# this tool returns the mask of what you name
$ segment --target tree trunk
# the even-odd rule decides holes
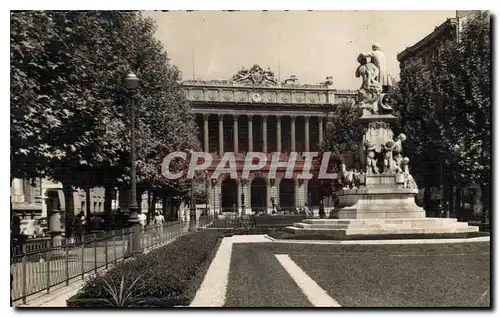
[[[61,219],[65,219],[62,222],[67,237],[71,236],[73,231],[74,211],[74,206],[73,187],[69,184],[65,183],[67,184],[63,184],[64,202],[65,206],[64,210],[61,210]],[[50,210],[47,210],[48,221],[50,221]]]
[[[147,223],[148,225],[152,222],[151,221],[152,216],[151,218],[152,206],[151,208],[153,198],[150,190],[148,190],[147,195],[147,203],[148,207],[147,212]]]
[[[462,200],[462,185],[460,184],[456,186],[455,201],[455,217],[458,219],[462,217],[462,212],[461,210],[462,204],[461,205]]]
[[[67,184],[63,184],[63,188],[65,204],[65,212],[68,213],[74,213],[74,205],[73,192],[73,188],[71,185]]]
[[[112,202],[115,198],[116,200],[116,193],[114,187],[107,185],[105,188],[104,207],[104,212],[110,214],[108,213],[112,213]]]
[[[144,191],[141,189],[137,188],[136,197],[137,207],[138,205],[139,210],[138,212],[139,214],[142,213],[142,196]]]
[[[89,218],[90,218],[91,214],[91,200],[90,189],[88,186],[86,189],[85,187],[86,201],[86,217]]]
[[[483,218],[485,222],[489,222],[490,220],[491,206],[491,185],[489,184],[483,184],[479,187],[481,188],[482,196],[483,214]]]
[[[166,220],[167,218],[167,197],[164,196],[161,198],[162,202],[162,213]]]

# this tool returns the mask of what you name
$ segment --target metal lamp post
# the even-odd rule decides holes
[[[206,204],[205,209],[206,213],[208,213],[209,197],[209,184],[208,171],[205,170],[205,194]]]
[[[212,208],[214,216],[217,212],[216,211],[215,204],[216,206],[216,180],[214,179],[212,179],[210,180],[212,185],[213,191],[213,204]]]
[[[222,214],[222,193],[220,193],[219,196],[219,203],[220,201],[219,206],[219,213]]]
[[[452,196],[452,202],[453,206],[452,207],[452,211],[453,217],[457,218],[457,212],[456,208],[457,204],[456,198],[457,190],[457,186],[456,188],[457,181],[455,173],[456,173],[456,169],[453,174],[454,184],[453,183]],[[461,149],[461,145],[455,144],[453,148],[454,158],[454,166],[456,166],[458,158],[459,158]]]
[[[130,249],[133,256],[143,253],[141,242],[140,231],[141,231],[139,218],[138,217],[139,206],[137,205],[136,192],[136,135],[135,126],[136,122],[135,103],[135,95],[139,82],[138,77],[133,73],[129,73],[125,79],[126,85],[131,95],[130,106],[131,104],[131,123],[130,127],[131,139],[131,188],[129,208],[130,214],[128,222],[133,231],[132,236],[132,245]]]

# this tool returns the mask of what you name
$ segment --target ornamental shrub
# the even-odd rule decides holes
[[[74,296],[68,300],[68,307],[102,307],[109,306],[106,300],[112,301],[111,295],[107,286],[106,282],[119,288],[123,277],[125,286],[132,285],[137,278],[138,280],[131,291],[133,295],[130,302],[132,306],[148,306],[147,302],[162,306],[188,305],[190,301],[187,294],[191,279],[195,277],[213,252],[221,235],[220,233],[209,231],[204,232],[194,232],[180,237],[169,244],[144,254],[133,260],[121,262],[103,275],[94,277]]]

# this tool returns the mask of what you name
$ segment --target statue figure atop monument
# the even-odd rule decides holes
[[[381,84],[383,92],[387,92],[389,87],[392,85],[390,78],[387,71],[386,64],[386,59],[385,55],[380,49],[380,45],[378,44],[373,44],[372,47],[373,52],[369,55],[372,57],[372,61],[377,67],[379,71],[378,78],[377,78],[379,83]]]
[[[362,85],[358,91],[357,102],[359,107],[367,110],[372,114],[378,114],[378,104],[381,96],[382,88],[380,84],[377,79],[379,75],[379,70],[375,64],[371,60],[371,56],[368,54],[359,54],[357,59],[360,64],[356,71],[356,77],[362,77]]]
[[[356,70],[356,77],[362,77],[362,83],[357,96],[357,106],[363,110],[363,117],[374,115],[391,115],[394,111],[391,105],[391,101],[387,93],[392,83],[387,71],[385,55],[380,49],[379,44],[374,44],[372,47],[373,51],[369,53],[362,53],[358,55],[357,59],[360,64]]]

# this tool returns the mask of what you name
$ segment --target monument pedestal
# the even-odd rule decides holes
[[[337,219],[390,219],[413,218],[425,218],[425,210],[415,204],[415,197],[418,193],[418,189],[408,188],[404,188],[404,178],[402,174],[364,175],[362,176],[364,184],[358,189],[348,189],[339,191],[335,193],[339,201],[332,216]]]
[[[356,186],[336,192],[338,203],[335,210],[330,215],[331,219],[307,219],[290,227],[286,227],[284,231],[299,236],[327,236],[333,239],[369,238],[369,236],[387,236],[388,238],[399,235],[432,235],[436,236],[449,235],[467,236],[468,233],[478,232],[480,228],[460,222],[452,218],[426,218],[425,210],[416,204],[415,199],[418,191],[408,170],[408,159],[401,156],[401,143],[407,138],[403,135],[398,136],[395,142],[390,125],[396,118],[391,115],[364,115],[358,119],[359,124],[363,125],[365,132],[363,136],[362,143],[365,149],[360,158],[360,165],[364,167],[364,171],[360,174]],[[345,172],[348,173],[344,165]]]
[[[298,236],[317,235],[326,235],[332,238],[345,239],[362,236],[367,237],[385,235],[389,236],[414,234],[421,235],[465,234],[479,231],[478,227],[469,225],[464,222],[459,222],[454,218],[426,218],[424,209],[416,205],[415,198],[419,189],[405,188],[397,182],[399,175],[365,175],[367,184],[357,189],[348,189],[337,192],[338,202],[337,209],[332,212],[333,219],[306,219],[302,222],[285,228],[285,232],[292,233]]]

